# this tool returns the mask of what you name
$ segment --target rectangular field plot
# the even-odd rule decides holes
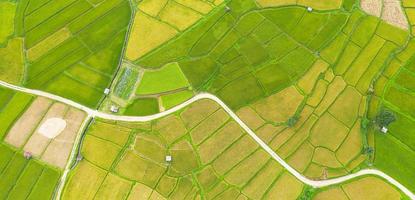
[[[176,63],[171,63],[164,66],[158,71],[149,71],[145,72],[141,81],[140,82],[136,92],[138,94],[155,94],[170,91],[190,86],[186,78],[181,70],[179,65]]]
[[[126,28],[129,22],[131,9],[127,0],[109,0],[101,1],[96,6],[85,0],[60,1],[30,3],[30,9],[26,10],[25,23],[25,47],[29,49],[28,54],[31,62],[28,67],[28,78],[24,84],[29,87],[45,90],[70,99],[94,108],[104,95],[103,91],[111,81],[114,72],[118,65],[126,33]]]
[[[1,176],[0,185],[0,194],[1,198],[6,199],[6,197],[12,199],[24,199],[28,198],[37,199],[50,199],[52,196],[60,176],[60,172],[34,159],[29,160],[24,157],[22,152],[16,151],[0,142],[0,161],[2,161],[2,165],[0,165]]]

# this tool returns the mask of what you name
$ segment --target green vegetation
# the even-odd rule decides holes
[[[370,165],[388,174],[415,192],[412,182],[415,178],[415,100],[415,40],[410,36],[415,29],[415,5],[407,0],[402,2],[411,30],[400,29],[376,17],[363,13],[355,0],[332,1],[296,0],[191,0],[144,0],[140,1],[114,0],[23,0],[19,1],[0,1],[0,80],[45,91],[70,99],[92,108],[107,111],[114,105],[120,108],[118,114],[132,116],[152,115],[173,107],[201,92],[212,93],[225,102],[260,138],[297,171],[312,179],[324,179],[338,177],[355,172]],[[80,148],[82,159],[71,172],[63,193],[62,199],[104,198],[117,199],[306,199],[330,197],[347,198],[375,198],[384,195],[391,199],[404,197],[380,179],[366,177],[321,190],[315,190],[304,185],[284,169],[265,152],[219,106],[208,100],[201,100],[168,116],[145,123],[114,122],[96,119],[89,126]],[[61,172],[37,161],[23,158],[21,149],[14,150],[0,142],[0,198],[33,199],[51,199]],[[0,88],[0,138],[4,138],[5,134],[33,100],[32,96]],[[388,127],[388,134],[375,134],[379,127]],[[110,95],[104,95],[104,90],[110,87]],[[172,156],[172,161],[165,161],[167,155]],[[369,189],[370,183],[378,186]]]
[[[8,37],[12,35],[14,32],[14,18],[16,9],[16,5],[14,2],[2,1],[0,3],[0,46],[1,46],[7,41]]]
[[[230,11],[225,13],[221,10],[217,10],[215,15],[205,21],[201,22],[190,31],[184,33],[169,43],[135,61],[139,65],[149,68],[158,68],[168,62],[178,62],[192,87],[199,91],[208,91],[217,95],[233,108],[236,109],[277,92],[294,83],[310,68],[316,58],[315,54],[333,40],[347,20],[348,14],[343,12],[323,13],[307,13],[304,8],[295,7],[260,9],[253,11],[248,11],[257,7],[251,0],[244,3],[231,1],[227,3]],[[205,33],[201,32],[206,26],[210,28]]]
[[[138,99],[136,100],[125,109],[127,110],[123,113],[126,115],[139,116],[143,116],[148,115],[155,114],[159,112],[159,104],[157,100],[158,99],[150,98],[141,98],[143,99]]]
[[[375,120],[379,127],[386,127],[393,122],[397,120],[396,119],[395,115],[392,111],[384,109],[382,109],[378,115],[377,115]]]
[[[1,198],[5,199],[6,197],[14,199],[48,199],[52,198],[60,176],[60,172],[48,166],[33,159],[28,160],[24,157],[22,152],[13,150],[2,142],[0,144],[0,159],[2,162],[1,169],[0,192]]]
[[[33,98],[31,95],[29,95],[22,93],[17,93],[7,89],[0,88],[0,119],[2,122],[0,125],[0,139],[3,139],[5,135],[9,129],[18,118],[24,111],[28,105],[29,105]]]
[[[137,89],[136,93],[140,95],[152,94],[156,94],[171,91],[182,88],[187,87],[189,84],[186,78],[183,74],[178,64],[176,63],[171,63],[164,66],[159,70],[155,71],[146,71],[140,81],[139,85]]]
[[[40,49],[44,48],[48,49],[29,63],[26,80],[24,85],[32,88],[41,89],[76,101],[94,108],[104,96],[103,91],[108,85],[116,70],[126,34],[126,29],[130,19],[130,6],[128,1],[106,0],[94,7],[87,0],[72,1],[54,1],[42,3],[29,3],[24,14],[24,25],[25,47],[29,51],[33,48]],[[50,36],[62,30],[66,26],[70,36],[63,39],[56,47],[42,47],[49,45],[57,45],[46,41],[51,40]]]
[[[223,120],[223,110],[218,108],[214,102],[201,100],[178,112],[150,123],[123,123],[104,121],[94,121],[90,127],[82,146],[82,154],[84,158],[71,173],[69,181],[65,187],[62,199],[75,199],[81,195],[86,197],[104,194],[108,187],[121,187],[116,193],[106,194],[112,196],[134,198],[145,197],[175,199],[182,199],[186,197],[198,197],[210,199],[221,196],[232,199],[239,197],[258,198],[268,195],[267,188],[273,188],[274,181],[286,187],[296,189],[288,196],[295,199],[301,192],[302,184],[293,177],[289,175],[258,146],[247,134],[243,132],[235,122]],[[191,138],[199,137],[199,133],[203,133],[205,139],[198,140],[197,145]],[[172,162],[164,160],[167,155],[172,155]],[[185,127],[195,131],[190,134],[186,131]],[[105,131],[112,134],[99,134]],[[117,135],[122,135],[124,139],[120,139]],[[220,180],[222,176],[226,180]],[[106,154],[101,156],[96,154]]]

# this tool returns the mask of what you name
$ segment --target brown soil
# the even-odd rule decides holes
[[[373,15],[379,17],[380,17],[381,13],[382,5],[382,0],[361,0],[361,8],[366,12],[371,15]]]
[[[66,165],[68,159],[75,139],[85,117],[85,113],[79,110],[72,108],[70,108],[64,119],[67,123],[65,130],[61,134],[51,141],[51,142],[47,147],[41,159],[52,165],[59,167],[63,169]]]
[[[16,122],[9,132],[5,139],[6,142],[18,148],[24,145],[30,135],[35,129],[42,118],[44,114],[48,109],[52,102],[48,99],[40,97],[34,101],[22,116]]]
[[[406,30],[408,29],[408,23],[403,10],[402,8],[399,0],[384,0],[384,6],[382,16],[381,18],[387,22],[393,25]]]
[[[50,141],[50,139],[35,131],[29,140],[26,144],[24,148],[24,150],[32,153],[32,154],[36,156],[40,156],[44,151]],[[55,103],[50,108],[40,124],[41,124],[46,120],[50,118],[63,118],[66,112],[67,108],[67,106],[63,104],[59,103]]]

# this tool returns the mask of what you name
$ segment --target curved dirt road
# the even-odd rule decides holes
[[[39,96],[43,96],[69,105],[84,111],[88,114],[89,117],[97,117],[105,119],[121,121],[140,122],[149,121],[163,117],[175,112],[191,104],[192,103],[201,99],[209,99],[214,101],[220,105],[254,140],[273,158],[283,166],[288,171],[305,184],[315,187],[323,187],[338,184],[360,176],[369,175],[375,175],[383,178],[398,188],[412,199],[415,200],[415,194],[411,192],[411,191],[394,179],[381,171],[374,169],[365,169],[355,173],[332,179],[316,181],[308,179],[293,168],[280,157],[264,142],[222,101],[217,97],[208,93],[201,93],[173,108],[157,114],[148,116],[121,116],[109,114],[94,110],[68,99],[42,91],[30,89],[17,86],[1,81],[0,80],[0,85],[10,89]]]

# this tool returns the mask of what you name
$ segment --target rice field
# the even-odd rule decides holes
[[[172,108],[202,92],[208,92],[220,98],[266,143],[298,172],[313,180],[322,180],[343,176],[365,168],[376,168],[386,173],[413,191],[415,152],[413,130],[415,123],[415,65],[413,32],[415,24],[415,5],[408,0],[403,0],[402,5],[393,1],[379,1],[384,9],[367,1],[259,0],[146,0],[138,1],[116,0],[25,0],[0,2],[0,49],[0,80],[49,92],[105,112],[118,107],[117,115],[140,116],[153,115]],[[62,195],[62,199],[308,199],[396,199],[407,198],[397,190],[379,178],[365,177],[317,190],[305,185],[290,174],[260,148],[256,142],[216,104],[208,100],[201,100],[171,115],[146,123],[130,123],[94,119],[86,131],[79,150],[79,161],[71,171]],[[58,180],[67,161],[86,113],[57,102],[0,88],[0,174],[0,199],[49,199],[54,195]],[[69,122],[66,128],[57,138],[48,138],[38,132],[48,118],[61,118]],[[387,134],[381,134],[376,117],[384,109],[391,110],[397,119],[389,125]],[[23,158],[23,151],[32,153],[35,159],[27,160]],[[172,161],[166,161],[166,156],[172,156]]]
[[[312,191],[288,172],[274,160],[220,108],[213,101],[203,100],[194,103],[178,112],[152,122],[133,123],[110,121],[99,119],[94,120],[88,130],[81,148],[82,159],[71,173],[63,193],[62,199],[92,198],[97,196],[108,197],[115,199],[155,198],[160,199],[191,199],[195,198],[210,199],[275,199],[293,199],[309,197],[311,199],[324,199],[335,196],[352,196],[351,199],[376,199],[381,196],[387,196],[391,199],[399,199],[406,196],[381,179],[369,176],[352,180],[337,186],[333,186]],[[342,163],[334,163],[330,156],[338,156],[327,149],[318,147],[314,152],[313,163],[326,165],[332,167],[338,167]],[[295,160],[301,163],[301,157],[296,156],[290,163]],[[171,161],[166,160],[166,156],[171,156]],[[336,194],[331,194],[332,190],[336,190]],[[308,152],[307,147],[301,146]]]

